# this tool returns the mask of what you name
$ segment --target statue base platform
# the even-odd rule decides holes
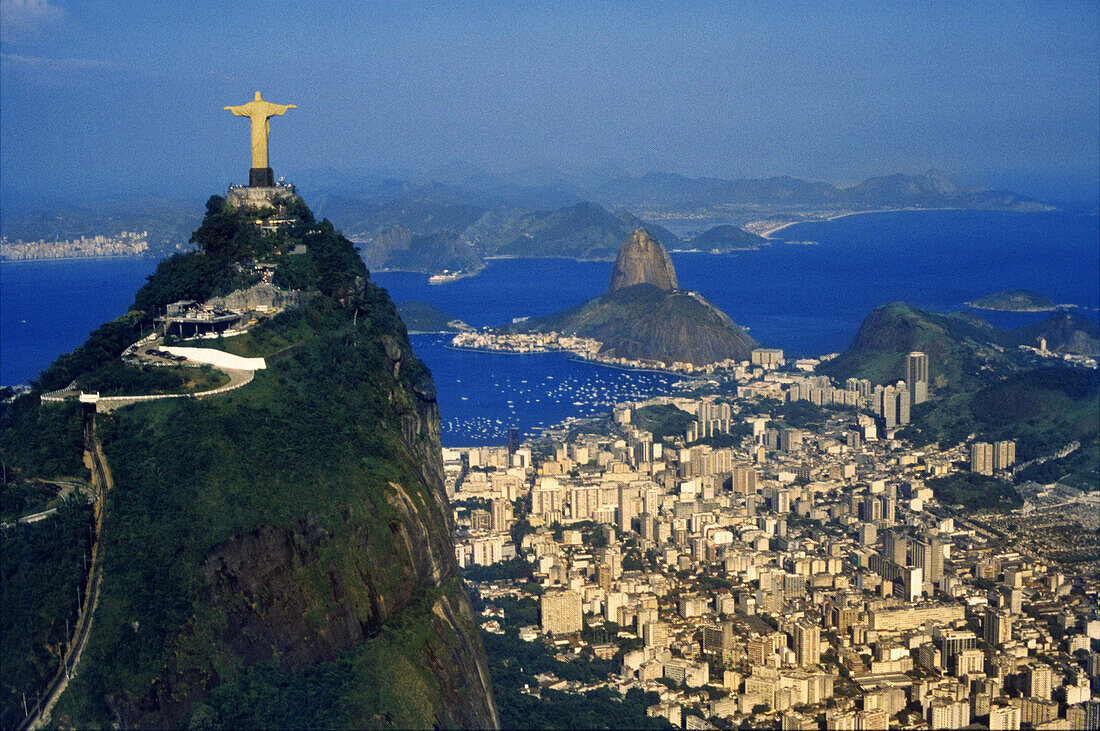
[[[293,186],[284,184],[277,186],[266,186],[262,187],[250,186],[231,186],[227,193],[226,202],[231,210],[240,207],[253,208],[260,208],[269,207],[277,209],[290,203],[298,198]]]
[[[274,187],[274,177],[272,167],[266,167],[264,168],[250,168],[249,181],[249,187],[257,188],[258,187]]]

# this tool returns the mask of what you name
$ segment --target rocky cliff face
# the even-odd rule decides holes
[[[643,229],[636,229],[621,246],[611,277],[609,291],[613,292],[619,289],[639,284],[650,284],[662,290],[676,290],[678,286],[674,267],[664,246]]]

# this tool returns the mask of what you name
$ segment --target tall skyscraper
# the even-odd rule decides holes
[[[912,352],[907,355],[906,368],[906,382],[911,398],[911,405],[917,405],[928,400],[929,370],[928,356],[922,352]]]
[[[892,531],[884,535],[884,548],[883,553],[884,557],[900,566],[906,566],[908,563],[907,558],[908,540],[906,535],[899,531]]]
[[[503,532],[508,529],[508,525],[512,518],[512,505],[509,501],[495,497],[490,503],[491,521],[491,530],[495,532]]]

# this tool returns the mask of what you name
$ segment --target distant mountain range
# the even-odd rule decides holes
[[[405,269],[433,273],[460,268],[476,268],[483,259],[496,256],[555,257],[582,259],[613,259],[621,241],[635,229],[643,226],[668,249],[724,252],[762,247],[770,241],[729,222],[707,227],[706,221],[748,221],[785,215],[793,218],[813,212],[914,208],[952,208],[1038,211],[1050,208],[1043,203],[1005,191],[960,189],[935,171],[920,176],[896,175],[869,179],[851,188],[787,177],[758,180],[729,180],[686,177],[662,172],[633,177],[614,169],[572,178],[551,170],[532,170],[506,177],[460,166],[439,171],[439,177],[420,182],[393,179],[370,182],[352,196],[345,191],[321,197],[321,208],[354,239],[362,242],[367,264],[376,268]],[[703,223],[705,229],[680,238],[658,222]],[[394,231],[405,230],[397,238],[410,246],[394,248]],[[450,235],[432,240],[414,238],[443,233]]]
[[[313,177],[311,196],[320,211],[354,241],[360,242],[367,265],[376,269],[402,269],[432,273],[476,270],[486,257],[505,256],[612,259],[625,236],[643,226],[669,249],[722,252],[763,246],[769,242],[741,226],[765,219],[799,220],[812,213],[909,208],[948,208],[1038,211],[1050,209],[1045,203],[1006,191],[957,187],[935,170],[922,175],[897,174],[873,178],[848,187],[784,176],[762,179],[691,178],[659,171],[636,176],[608,164],[566,174],[554,168],[531,168],[503,175],[453,163],[422,177],[364,179],[354,182],[327,175]],[[87,208],[9,207],[0,223],[0,231],[9,238],[62,240],[82,235],[111,234],[119,230],[150,231],[150,254],[157,255],[187,247],[188,234],[196,224],[193,205],[182,207],[178,202],[146,201],[139,205],[112,204]]]

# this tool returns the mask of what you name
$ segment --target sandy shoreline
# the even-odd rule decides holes
[[[892,208],[888,209],[880,209],[843,212],[820,217],[814,217],[788,222],[760,231],[759,235],[769,240],[777,232],[794,225],[827,221],[832,221],[851,216],[878,213],[912,212],[921,211],[941,211],[964,210],[957,208]]]

